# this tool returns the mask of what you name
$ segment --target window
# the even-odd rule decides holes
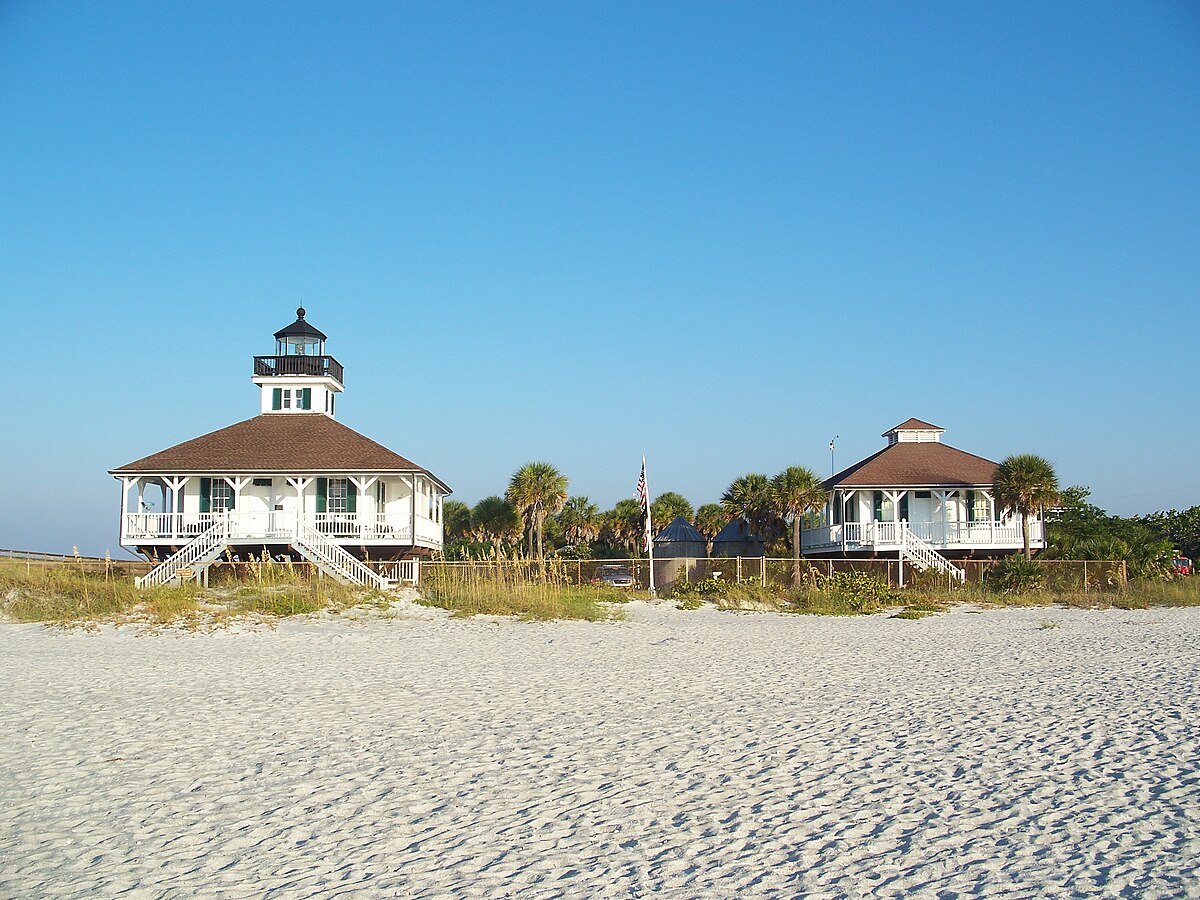
[[[966,498],[968,522],[987,522],[991,520],[988,498],[984,492],[976,491],[966,491]]]
[[[268,478],[254,478],[252,481],[252,485],[258,487],[272,487],[272,479]]]
[[[228,482],[223,479],[213,479],[211,484],[210,497],[210,511],[216,513],[234,509],[234,494],[233,489]]]
[[[932,495],[931,491],[916,491],[914,496],[918,499],[931,499]]]
[[[348,499],[349,491],[349,483],[347,478],[331,478],[328,483],[327,510],[331,513],[345,513],[349,511]]]

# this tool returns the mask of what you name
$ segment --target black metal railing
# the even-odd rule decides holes
[[[324,376],[331,377],[344,384],[344,372],[342,364],[330,356],[277,355],[279,356],[254,356],[254,375],[259,376],[291,375]]]

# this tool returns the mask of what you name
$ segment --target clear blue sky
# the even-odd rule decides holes
[[[416,4],[64,3],[0,1],[0,296],[8,378],[0,464],[0,547],[115,553],[119,489],[106,470],[257,413],[249,366],[302,301],[348,373],[338,419],[438,473],[466,503],[500,491],[523,462],[547,459],[604,508],[632,493],[643,451],[649,456],[651,488],[711,503],[737,475],[803,464],[827,475],[835,433],[839,468],[881,448],[883,431],[913,415],[946,427],[946,442],[991,458],[1032,451],[1052,459],[1064,484],[1090,484],[1096,502],[1121,515],[1200,503],[1196,386],[1200,312],[1200,7],[1188,2],[978,4],[618,3]]]

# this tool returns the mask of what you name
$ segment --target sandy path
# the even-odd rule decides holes
[[[0,897],[445,897],[860,897],[1171,897],[1200,895],[1200,610],[1107,611],[1023,610],[953,613],[917,622],[678,611],[636,604],[629,622],[532,624],[435,621],[285,624],[277,632],[147,635],[125,629],[93,635],[0,625]]]

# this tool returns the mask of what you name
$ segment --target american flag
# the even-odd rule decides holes
[[[640,502],[643,522],[643,537],[646,550],[650,551],[652,547],[651,540],[651,526],[646,477],[646,460],[643,454],[643,463],[636,489],[637,496]],[[653,583],[650,587],[653,591]]]

